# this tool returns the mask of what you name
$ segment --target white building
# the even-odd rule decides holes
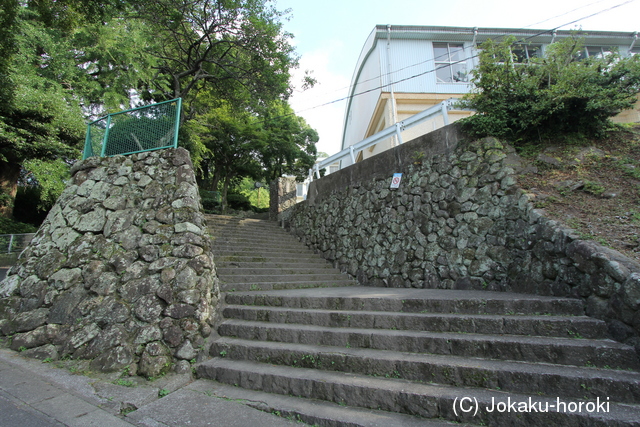
[[[471,89],[469,72],[478,64],[478,46],[488,39],[499,40],[505,36],[512,35],[525,42],[513,51],[521,58],[534,55],[543,55],[547,46],[560,38],[570,37],[574,32],[568,31],[416,26],[397,26],[377,25],[364,44],[353,75],[345,116],[342,140],[342,149],[346,149],[362,140],[411,116],[452,97],[460,97]],[[585,32],[581,35],[585,40],[584,56],[600,55],[614,48],[623,56],[640,53],[640,44],[637,32]],[[401,136],[404,142],[443,126],[443,120],[440,116],[404,131]],[[356,162],[368,158],[395,145],[397,137],[391,137],[357,153]],[[640,122],[640,110],[636,110],[625,112],[615,119],[621,122]],[[452,122],[472,113],[464,111],[449,111],[449,117]],[[342,160],[342,168],[352,163],[351,158]]]

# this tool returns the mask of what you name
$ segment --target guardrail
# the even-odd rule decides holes
[[[23,234],[10,234],[0,235],[0,253],[13,253],[22,252],[28,245],[31,241],[35,233],[25,233]]]
[[[403,143],[401,132],[432,118],[442,115],[446,126],[450,123],[448,113],[450,110],[472,111],[472,110],[456,107],[456,102],[460,100],[454,98],[450,98],[424,111],[414,115],[367,138],[331,156],[316,164],[309,172],[308,185],[313,181],[313,177],[314,171],[317,178],[320,178],[320,171],[332,164],[351,156],[352,163],[356,163],[356,157],[359,152],[369,147],[379,143],[392,136],[396,135],[400,144]]]

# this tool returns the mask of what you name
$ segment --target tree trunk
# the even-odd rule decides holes
[[[229,185],[231,178],[228,176],[226,176],[223,182],[223,186],[221,194],[221,204],[222,212],[224,215],[227,211],[227,193]]]
[[[21,168],[18,163],[0,161],[0,216],[8,218],[12,218],[14,201],[17,191],[17,185]]]
[[[217,165],[214,166],[214,171],[211,183],[211,191],[218,191],[218,186],[223,173],[220,172],[221,168]]]

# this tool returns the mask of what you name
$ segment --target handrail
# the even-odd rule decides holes
[[[313,181],[313,173],[315,172],[317,178],[320,178],[320,171],[326,167],[349,156],[354,164],[356,161],[356,154],[363,150],[384,140],[395,134],[401,144],[403,143],[401,132],[408,128],[412,127],[425,121],[435,116],[442,115],[444,119],[444,124],[448,126],[449,122],[448,111],[455,109],[463,111],[473,111],[469,109],[459,108],[456,107],[457,98],[450,98],[426,110],[414,115],[383,130],[327,158],[320,162],[316,163],[312,169],[309,169],[309,183]]]

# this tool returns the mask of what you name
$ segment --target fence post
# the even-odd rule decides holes
[[[180,126],[181,110],[182,98],[177,98],[176,115],[175,120],[174,141],[174,147],[172,148],[177,148],[178,146],[178,135]]]
[[[402,145],[403,144],[403,140],[401,135],[402,127],[403,127],[401,123],[395,123],[395,129],[398,140],[398,145]]]
[[[446,101],[442,101],[441,106],[441,111],[443,116],[444,124],[445,126],[450,124],[450,123],[448,115],[448,102]]]
[[[87,131],[86,135],[84,148],[83,153],[83,160],[89,157],[88,153],[92,152],[91,141],[91,124],[87,124]]]
[[[101,153],[100,155],[101,157],[105,157],[106,148],[107,144],[110,126],[111,119],[111,115],[107,115],[107,122],[105,132],[101,149]]]

